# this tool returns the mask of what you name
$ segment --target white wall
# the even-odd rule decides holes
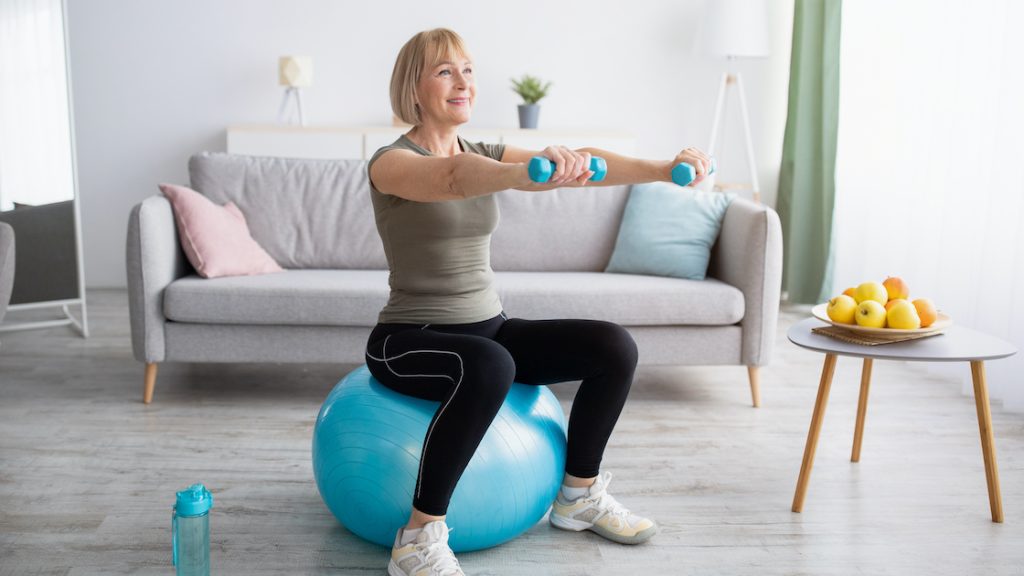
[[[621,129],[638,135],[638,156],[669,159],[685,146],[707,147],[717,86],[725,62],[694,52],[692,43],[701,20],[704,0],[598,0],[440,3],[431,1],[344,2],[337,0],[69,0],[70,46],[87,287],[125,286],[124,252],[127,218],[132,206],[157,191],[157,182],[187,183],[187,158],[200,150],[224,151],[226,125],[274,122],[283,91],[277,84],[277,57],[287,54],[311,55],[315,63],[314,85],[303,93],[307,122],[314,124],[363,125],[391,124],[387,84],[398,49],[414,32],[442,25],[463,35],[474,57],[479,94],[472,127],[515,127],[517,98],[509,88],[509,77],[529,73],[555,82],[549,97],[542,101],[541,128]],[[785,121],[793,0],[770,0],[772,57],[739,63],[744,75],[763,197],[767,204],[774,204]],[[720,137],[718,160],[721,181],[747,181],[737,101],[734,97]]]

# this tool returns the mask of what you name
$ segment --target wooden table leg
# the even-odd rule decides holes
[[[983,361],[971,361],[972,376],[985,469],[992,518],[993,522],[1003,523],[1003,515],[999,482],[991,420],[990,406]]]
[[[826,406],[837,359],[835,354],[827,353],[825,359],[816,401],[810,425],[800,472],[792,507],[792,512],[801,512],[809,478],[813,463],[817,443]]]
[[[871,358],[865,358],[863,363],[860,392],[857,415],[854,440],[851,458],[851,462],[859,462],[862,442],[864,425],[869,392],[870,381],[873,361]]]

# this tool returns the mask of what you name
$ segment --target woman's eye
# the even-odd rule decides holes
[[[472,70],[471,68],[467,68],[462,72],[465,74],[471,75],[472,74]]]
[[[451,71],[447,69],[446,69],[439,72],[439,75],[450,75],[451,73]]]

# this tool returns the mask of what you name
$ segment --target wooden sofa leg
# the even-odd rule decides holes
[[[760,407],[759,367],[755,366],[748,366],[748,374],[753,404],[755,408]]]
[[[157,374],[157,363],[147,363],[145,369],[143,402],[146,404],[150,404],[152,400]]]

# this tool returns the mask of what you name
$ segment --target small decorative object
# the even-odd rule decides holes
[[[538,78],[524,74],[520,80],[512,79],[513,91],[521,97],[524,103],[518,106],[520,128],[533,129],[537,128],[540,107],[537,103],[546,96],[551,86],[550,82],[544,83]]]
[[[305,126],[305,122],[302,108],[300,88],[311,86],[313,69],[312,58],[303,56],[282,56],[279,60],[279,84],[287,87],[284,96],[279,112],[279,122],[286,123],[292,123],[290,113],[286,115],[289,102],[293,95],[296,102],[299,124]]]

